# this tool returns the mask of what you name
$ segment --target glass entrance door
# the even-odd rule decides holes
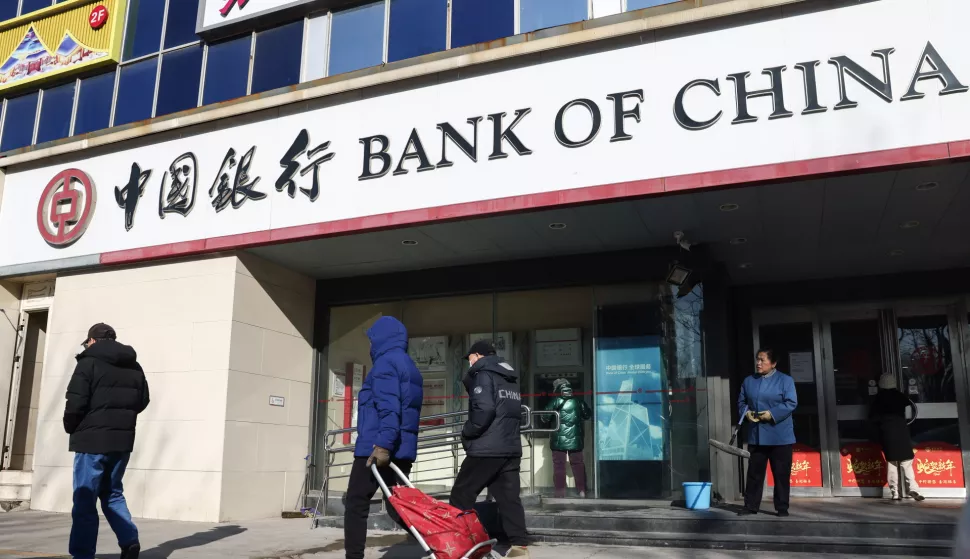
[[[761,310],[754,315],[754,352],[761,348],[773,349],[778,360],[778,370],[790,375],[795,382],[798,405],[792,417],[794,424],[796,443],[793,448],[793,463],[791,475],[791,495],[798,497],[818,497],[828,494],[828,466],[824,451],[828,446],[823,386],[819,373],[820,365],[819,328],[815,313],[807,309]],[[772,495],[774,481],[769,471],[765,486],[765,495]]]
[[[887,465],[879,441],[877,426],[869,419],[869,405],[879,390],[879,379],[884,373],[892,376],[898,389],[916,405],[918,417],[914,419],[908,411],[911,437],[915,453],[914,467],[921,494],[932,497],[962,497],[966,495],[960,421],[957,401],[964,376],[959,344],[951,343],[951,332],[961,332],[956,310],[945,307],[889,305],[883,307],[851,312],[823,313],[821,323],[823,358],[823,374],[828,400],[833,404],[826,410],[830,427],[829,438],[833,443],[829,453],[831,494],[838,496],[888,496],[886,481]]]

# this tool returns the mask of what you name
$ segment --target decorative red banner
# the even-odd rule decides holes
[[[822,487],[821,452],[807,445],[801,444],[795,444],[793,447],[793,456],[790,481],[792,487]],[[769,466],[766,481],[769,487],[774,487],[774,479]]]
[[[915,455],[913,466],[917,482],[922,487],[938,487],[961,488],[965,487],[965,482],[963,474],[963,462],[960,448],[951,444],[940,442],[927,442],[918,444],[914,449]]]
[[[841,474],[843,487],[885,487],[887,480],[887,465],[880,445],[868,442],[850,443],[840,449]]]

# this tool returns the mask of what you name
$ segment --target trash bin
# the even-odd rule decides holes
[[[687,508],[693,510],[706,510],[710,508],[711,492],[711,482],[683,482],[686,504]]]

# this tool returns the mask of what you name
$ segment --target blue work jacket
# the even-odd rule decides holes
[[[755,445],[786,445],[795,443],[792,415],[797,406],[797,398],[794,381],[790,376],[776,370],[766,375],[753,374],[743,381],[738,399],[738,408],[741,415],[748,411],[758,412],[769,411],[774,419],[770,422],[749,423],[748,444]]]

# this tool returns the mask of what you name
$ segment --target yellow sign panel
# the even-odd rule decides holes
[[[0,23],[0,92],[33,84],[80,71],[119,63],[125,18],[126,0],[73,0]]]

